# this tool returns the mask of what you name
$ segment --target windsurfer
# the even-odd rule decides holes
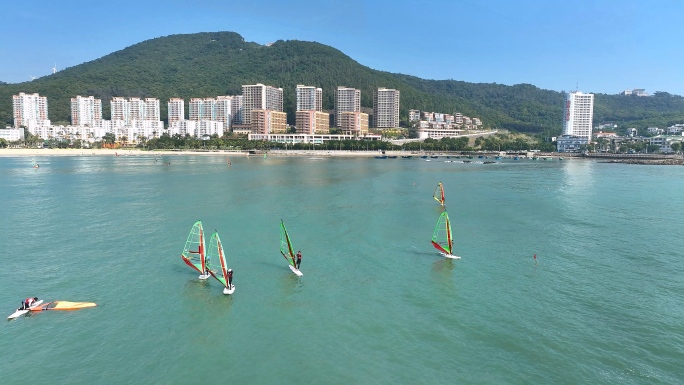
[[[299,271],[299,269],[301,264],[302,256],[301,251],[298,251],[297,256],[297,266],[296,266]]]
[[[227,273],[228,279],[228,287],[231,288],[232,286],[233,273],[232,269],[228,269]]]

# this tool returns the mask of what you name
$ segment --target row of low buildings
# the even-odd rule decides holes
[[[118,140],[124,137],[133,144],[141,138],[155,138],[165,133],[196,136],[209,135],[222,135],[226,131],[259,136],[260,140],[269,139],[268,135],[279,135],[287,133],[287,116],[283,109],[283,89],[261,84],[242,85],[242,95],[220,96],[213,98],[193,98],[189,100],[187,120],[185,110],[185,99],[173,98],[168,101],[168,127],[160,120],[160,99],[114,97],[110,102],[112,120],[104,120],[102,116],[102,101],[91,96],[77,96],[71,99],[71,126],[53,127],[48,117],[48,105],[46,97],[35,94],[20,93],[13,96],[14,128],[27,127],[30,133],[45,139],[76,137],[91,141],[97,140],[107,133],[113,132]],[[330,135],[330,114],[322,110],[322,89],[311,86],[297,85],[296,135]],[[343,137],[369,137],[369,115],[361,111],[361,90],[340,86],[335,93],[335,126],[341,130]],[[374,94],[374,125],[378,128],[391,128],[399,126],[400,91],[379,87]],[[3,131],[5,137],[11,135]]]
[[[478,118],[472,118],[457,112],[453,114],[430,112],[415,110],[409,110],[409,120],[417,130],[418,138],[423,139],[429,138],[436,139],[440,139],[446,137],[456,137],[460,135],[466,130],[475,130],[481,128],[483,122]]]

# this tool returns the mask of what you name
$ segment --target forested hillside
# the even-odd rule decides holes
[[[81,64],[29,82],[14,84],[0,84],[0,121],[10,125],[12,121],[11,96],[19,92],[38,93],[48,97],[50,119],[54,122],[70,122],[70,97],[92,95],[103,100],[104,118],[109,118],[109,100],[114,96],[160,98],[162,118],[166,118],[167,100],[172,97],[188,98],[240,94],[242,84],[262,83],[284,88],[285,110],[293,124],[295,104],[295,88],[297,84],[313,85],[324,88],[324,109],[334,109],[334,88],[341,85],[362,89],[362,107],[372,107],[372,91],[379,86],[401,90],[401,118],[405,121],[410,108],[450,113],[457,112],[481,118],[486,126],[504,128],[526,132],[559,131],[562,119],[563,94],[526,84],[511,86],[447,80],[426,80],[411,76],[374,70],[360,64],[334,48],[314,42],[292,41],[279,41],[269,46],[244,41],[239,34],[231,32],[218,32],[169,36],[148,40],[89,62]],[[684,121],[684,98],[661,93],[654,97],[632,97],[598,94],[596,98],[595,123],[607,120],[636,125],[662,125]]]

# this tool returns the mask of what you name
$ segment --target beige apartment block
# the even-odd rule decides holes
[[[364,136],[368,134],[369,120],[368,114],[359,112],[342,112],[339,116],[340,124],[340,128],[343,134],[345,135]]]
[[[330,132],[329,127],[329,114],[324,112],[312,110],[306,111],[296,111],[296,134],[307,134],[311,135],[322,134],[326,134]]]
[[[260,134],[287,133],[287,116],[285,112],[261,109],[253,109],[250,114],[250,128],[252,133]]]
[[[335,123],[336,127],[342,128],[341,117],[344,112],[361,112],[361,91],[357,89],[342,86],[338,86],[335,95]]]

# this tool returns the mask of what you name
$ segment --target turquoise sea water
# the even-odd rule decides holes
[[[47,300],[96,301],[99,307],[72,312],[45,312],[6,322],[0,327],[0,381],[4,384],[43,383],[293,383],[344,383],[671,384],[684,382],[684,243],[681,239],[684,209],[682,167],[615,165],[582,160],[505,162],[491,165],[396,159],[236,158],[230,168],[225,156],[168,156],[156,163],[152,156],[104,157],[36,157],[41,167],[33,170],[30,158],[0,158],[0,306],[8,316],[28,295]],[[235,276],[236,294],[225,297],[216,281],[201,282],[179,257],[187,234],[196,219],[201,219],[208,234],[218,229]],[[441,210],[431,195],[438,181],[444,182],[458,261],[445,260],[429,245],[433,227]],[[279,252],[279,220],[284,219],[296,249],[303,251],[302,278],[293,276]]]

